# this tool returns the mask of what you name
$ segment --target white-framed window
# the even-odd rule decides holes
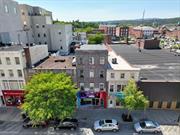
[[[91,69],[90,72],[90,78],[94,78],[94,70]]]
[[[79,63],[80,65],[83,64],[83,58],[81,56],[79,59]]]
[[[94,90],[94,83],[91,83],[89,84],[90,90]]]
[[[80,70],[80,78],[83,78],[84,76],[84,71],[82,70]]]
[[[23,75],[22,70],[18,69],[17,71],[18,77],[22,77]]]
[[[0,64],[2,64],[2,61],[0,57]]]
[[[100,78],[104,78],[105,76],[104,75],[104,71],[102,69],[100,72]]]
[[[9,69],[11,70],[8,70],[9,74],[9,77],[13,77],[14,75],[13,70]]]
[[[122,88],[121,89],[121,85],[117,85],[117,92],[120,92]]]
[[[110,85],[110,92],[114,92],[114,85]]]
[[[15,61],[16,65],[19,65],[20,64],[20,60],[19,57],[15,57]]]
[[[89,64],[92,65],[94,64],[94,57],[90,57],[89,60]]]
[[[84,90],[84,83],[80,83],[80,90]]]
[[[100,64],[103,64],[101,65],[105,64],[105,58],[104,57],[100,57]]]
[[[11,65],[10,57],[6,57],[6,63],[7,65]]]
[[[135,77],[135,73],[131,73],[130,75],[133,80]]]
[[[36,28],[39,28],[39,24],[36,24]]]
[[[0,77],[5,77],[5,73],[4,70],[0,70]]]
[[[115,78],[115,74],[113,73],[109,74],[111,75],[111,78]]]
[[[102,90],[104,90],[104,83],[100,83],[99,85],[99,89]]]
[[[17,10],[15,6],[14,9],[14,14],[17,14]]]
[[[5,9],[5,13],[8,13],[9,12],[8,5],[5,5],[4,8]]]
[[[121,79],[125,78],[125,73],[121,73],[120,76]]]

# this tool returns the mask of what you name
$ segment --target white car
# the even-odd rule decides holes
[[[141,133],[149,132],[153,133],[157,133],[161,132],[160,125],[156,122],[149,120],[143,120],[145,121],[141,121],[134,124],[134,129],[135,127],[136,132]]]
[[[94,130],[98,132],[105,131],[111,131],[116,132],[120,129],[119,128],[117,120],[113,119],[108,119],[104,120],[99,120],[94,122]]]

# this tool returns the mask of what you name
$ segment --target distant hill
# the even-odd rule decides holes
[[[174,25],[178,24],[178,21],[180,24],[180,17],[175,17],[177,18],[167,18],[163,19],[157,18],[144,19],[143,23],[144,25],[153,26],[166,25],[164,24],[169,25]],[[136,26],[142,24],[142,19],[137,19],[133,20],[120,20],[104,21],[99,21],[98,23],[104,24],[108,24],[121,25],[129,25]]]

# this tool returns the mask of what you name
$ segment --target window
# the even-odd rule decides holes
[[[42,25],[42,28],[45,28],[45,25]]]
[[[36,28],[39,28],[39,24],[36,24]]]
[[[6,4],[4,7],[5,8],[5,12],[8,13],[9,12],[8,7]]]
[[[120,92],[121,90],[121,85],[117,85],[117,92]]]
[[[83,64],[83,58],[81,56],[79,59],[79,65]]]
[[[44,37],[46,37],[46,34],[44,32]]]
[[[38,32],[38,37],[40,37],[40,34]]]
[[[59,35],[61,35],[61,32],[59,32]]]
[[[63,48],[61,45],[60,49],[62,50]]]
[[[0,77],[5,77],[5,75],[4,70],[0,70]]]
[[[114,78],[115,77],[113,72],[112,74],[111,72],[111,78]]]
[[[84,90],[84,83],[80,83],[80,90]]]
[[[125,78],[125,74],[123,73],[121,73],[120,78]]]
[[[6,80],[4,80],[3,79],[2,84],[4,88],[2,89],[9,90],[10,89],[9,84],[10,83]]]
[[[113,92],[114,90],[114,85],[110,85],[110,92]]]
[[[17,10],[14,6],[14,14],[17,14]]]
[[[47,42],[43,43],[46,44],[47,44]]]
[[[41,45],[41,42],[39,42],[39,45]]]
[[[0,64],[2,64],[2,61],[0,57]]]
[[[130,74],[130,75],[133,80],[135,78],[135,74],[133,73]]]
[[[104,83],[100,83],[99,86],[100,90],[104,90]]]
[[[104,71],[100,71],[100,78],[104,78]]]
[[[94,90],[94,83],[90,83],[90,90]]]
[[[89,59],[89,64],[92,65],[94,64],[94,59],[95,58],[91,57]]]
[[[9,57],[6,57],[6,61],[7,65],[11,65],[11,62]]]
[[[22,71],[23,70],[17,70],[18,77],[22,77],[23,76]]]
[[[126,86],[127,85],[122,85],[121,89],[122,87],[122,92]]]
[[[94,70],[91,69],[90,72],[90,78],[94,78]]]
[[[100,57],[100,64],[103,64],[101,65],[105,64],[105,58],[104,57]]]
[[[84,75],[83,70],[80,70],[80,78],[83,78],[84,77],[83,73]]]
[[[9,77],[13,77],[14,76],[13,71],[14,70],[8,70],[9,72]]]
[[[15,61],[16,65],[19,65],[20,63],[19,57],[15,57]]]

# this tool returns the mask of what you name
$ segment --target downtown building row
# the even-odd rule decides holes
[[[30,44],[28,45],[37,44],[47,44],[48,46],[48,51],[52,52],[59,51],[60,54],[65,55],[69,54],[70,48],[70,46],[72,42],[72,25],[68,24],[53,24],[52,13],[53,12],[51,12],[39,7],[35,7],[28,5],[22,4],[18,4],[17,2],[10,0],[0,0],[0,44],[1,46],[5,45],[18,44]]]

